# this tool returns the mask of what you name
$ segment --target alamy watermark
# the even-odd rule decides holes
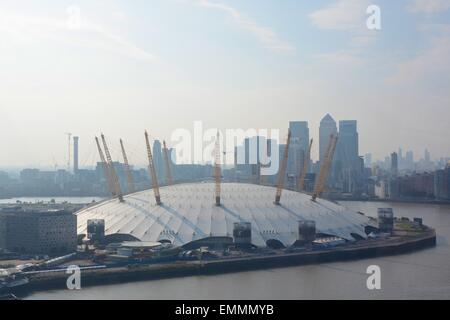
[[[371,4],[373,5],[368,6],[366,10],[366,14],[369,15],[366,21],[366,25],[367,29],[372,30],[381,30],[381,8],[377,5]]]
[[[368,290],[380,290],[381,288],[381,268],[377,265],[371,265],[367,267],[366,273],[370,275],[367,279],[366,284]]]
[[[79,266],[75,265],[71,265],[66,269],[66,274],[67,274],[71,275],[67,278],[66,285],[69,290],[80,290],[81,288],[81,270]]]
[[[68,15],[66,22],[66,26],[68,29],[73,31],[80,30],[82,26],[81,10],[79,6],[72,5],[67,8],[66,11]]]
[[[220,164],[230,165],[241,164],[261,164],[261,175],[273,175],[277,173],[279,166],[279,158],[280,129],[230,129],[222,130],[215,128],[210,128],[205,130],[201,121],[195,121],[193,125],[193,130],[182,128],[174,130],[171,135],[171,139],[175,152],[171,153],[172,161],[177,164],[190,164],[215,163],[215,156],[217,135],[220,148]]]

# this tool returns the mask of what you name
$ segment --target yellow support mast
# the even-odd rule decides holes
[[[134,193],[135,191],[135,187],[133,175],[131,171],[131,170],[126,152],[124,146],[122,139],[120,139],[120,142],[121,148],[124,164],[126,174],[127,178],[128,192],[130,193]]]
[[[109,170],[115,193],[118,198],[120,202],[124,202],[123,195],[120,187],[120,183],[115,169],[114,166],[110,152],[106,142],[105,136],[101,133],[101,137],[103,144],[109,168]]]
[[[299,180],[298,187],[298,191],[300,192],[304,191],[304,187],[305,179],[307,173],[311,155],[311,151],[313,143],[313,139],[311,139],[310,142],[308,149],[305,154],[302,171]]]
[[[220,151],[219,132],[217,132],[217,135],[215,145],[215,197],[215,205],[220,207],[221,203],[221,170],[220,161],[221,155]]]
[[[162,204],[160,196],[159,186],[155,169],[151,148],[147,131],[145,131],[145,136],[147,151],[148,158],[149,164],[148,168],[151,180],[152,180],[153,190],[155,198],[157,205],[161,205]]]
[[[338,136],[330,135],[330,141],[328,146],[324,157],[323,162],[320,167],[319,175],[316,181],[312,197],[312,201],[316,201],[316,198],[320,196],[324,190],[326,183],[328,175],[329,170],[331,166],[338,139]]]
[[[286,146],[285,148],[284,155],[279,172],[278,179],[276,195],[275,202],[273,202],[277,205],[280,205],[280,201],[284,184],[284,181],[286,170],[288,158],[289,149],[291,137],[291,132],[289,129]]]
[[[107,182],[108,189],[114,198],[116,196],[112,181],[110,176],[108,163],[107,163],[103,152],[100,145],[98,137],[95,137],[95,139],[98,150],[102,165],[106,182]]]

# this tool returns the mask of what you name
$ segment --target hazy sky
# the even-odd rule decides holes
[[[423,150],[428,147],[433,157],[450,156],[450,0],[393,1],[389,0],[333,0],[329,1],[269,0],[94,0],[0,0],[0,166],[64,166],[67,158],[67,131],[80,136],[80,165],[92,165],[97,159],[93,138],[102,131],[109,138],[114,158],[119,155],[118,138],[123,138],[128,147],[130,162],[145,163],[145,149],[143,133],[146,128],[152,137],[169,139],[173,130],[179,128],[191,129],[195,120],[201,120],[206,128],[280,128],[285,132],[290,120],[308,120],[311,136],[317,138],[320,119],[328,112],[337,120],[358,119],[361,155],[370,151],[379,159],[401,146],[415,151],[416,158],[423,156]],[[371,3],[381,7],[381,31],[371,31],[366,28],[366,9]]]

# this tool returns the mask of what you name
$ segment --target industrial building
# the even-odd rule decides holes
[[[216,184],[208,182],[171,185],[159,188],[161,204],[157,204],[151,189],[123,196],[123,202],[116,199],[107,200],[77,212],[78,234],[87,234],[88,221],[95,219],[105,220],[105,238],[116,242],[127,241],[160,242],[187,247],[195,247],[246,241],[258,247],[282,246],[287,247],[300,240],[299,227],[302,221],[314,221],[317,235],[338,237],[350,241],[357,239],[366,238],[366,227],[373,225],[370,219],[363,215],[349,210],[335,203],[318,198],[314,202],[310,195],[284,189],[281,205],[273,202],[277,189],[273,187],[240,183],[221,183],[220,204],[215,203],[214,198]],[[241,229],[248,225],[249,233]],[[235,235],[240,235],[238,239],[233,239]]]
[[[53,255],[67,253],[76,251],[77,247],[77,235],[76,230],[77,222],[77,218],[72,212],[63,210],[31,211],[24,210],[19,207],[0,209],[0,248],[11,252],[31,254],[44,254]]]

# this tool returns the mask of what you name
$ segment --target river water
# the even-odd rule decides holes
[[[375,217],[378,207],[393,207],[396,217],[422,217],[425,224],[434,227],[437,232],[437,247],[406,254],[347,262],[342,262],[252,271],[210,276],[198,276],[148,281],[83,288],[79,291],[59,290],[31,294],[27,299],[238,299],[405,299],[450,299],[450,206],[369,202],[340,202],[345,206]],[[366,270],[369,265],[378,265],[381,269],[381,290],[368,290],[366,285],[367,277]]]
[[[101,201],[105,198],[97,197],[92,197],[20,197],[5,199],[0,199],[0,204],[15,204],[19,202],[26,203],[48,203],[53,200],[59,204],[66,202],[74,204],[88,204],[94,201],[97,202]]]

